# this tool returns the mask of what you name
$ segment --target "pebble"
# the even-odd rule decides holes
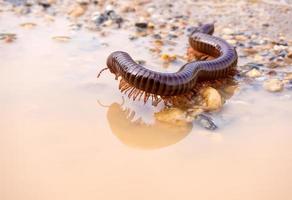
[[[234,30],[233,30],[229,28],[225,28],[221,31],[225,34],[229,34],[228,35],[234,34]]]
[[[292,80],[292,72],[288,73],[287,73],[284,78],[286,80]]]
[[[91,17],[91,19],[95,24],[95,25],[99,27],[100,25],[105,24],[107,26],[109,26],[113,24],[114,23],[116,23],[118,26],[120,28],[123,21],[123,17],[122,19],[119,15],[118,16],[114,10],[109,10],[110,7],[107,8],[105,12],[102,13],[98,12],[94,12]]]
[[[235,40],[240,41],[246,41],[247,40],[247,36],[243,35],[237,35],[233,38],[235,38]]]
[[[208,116],[205,114],[200,114],[196,116],[195,121],[201,125],[203,127],[209,130],[214,130],[218,128],[216,124],[213,122],[212,118]]]
[[[249,55],[258,53],[258,50],[257,50],[253,48],[244,48],[243,51],[248,54],[249,54]]]
[[[88,5],[90,2],[90,0],[76,0],[77,3],[81,5]]]
[[[14,41],[15,39],[16,41],[16,34],[12,33],[0,33],[0,40],[2,40],[7,43],[10,43]]]
[[[71,40],[72,39],[68,36],[56,36],[52,37],[52,39],[60,42],[67,42]]]
[[[292,52],[289,52],[287,55],[288,58],[292,59]]]
[[[199,93],[201,94],[204,100],[204,103],[206,107],[204,109],[207,111],[212,111],[217,110],[221,108],[223,104],[222,98],[220,94],[217,90],[212,87],[207,87],[202,89],[201,89]]]
[[[283,82],[280,80],[276,78],[274,79],[270,79],[264,82],[263,86],[267,91],[274,92],[278,92],[283,90]]]
[[[139,22],[135,23],[135,26],[139,28],[146,29],[148,27],[148,23],[144,22]]]
[[[252,78],[256,78],[261,76],[262,74],[259,70],[254,68],[254,69],[251,70],[246,73],[246,76]]]
[[[245,64],[243,67],[245,70],[246,68],[251,69],[255,69],[253,68],[258,69],[259,69],[264,66],[262,63],[259,63],[252,62]]]
[[[268,68],[272,68],[272,69],[280,67],[280,65],[276,62],[270,62],[267,66]]]
[[[85,7],[87,6],[78,5],[74,7],[72,7],[74,8],[70,10],[68,14],[72,17],[73,17],[77,18],[81,16],[85,13],[87,8]]]
[[[35,23],[27,22],[28,23],[24,23],[20,24],[20,26],[26,29],[31,29],[35,27],[37,25]]]
[[[176,55],[163,54],[162,53],[161,58],[163,61],[168,63],[171,62],[175,61],[177,59]]]
[[[257,54],[254,56],[254,60],[258,62],[263,61],[264,60],[263,56],[262,56],[258,54]]]
[[[229,44],[233,45],[236,45],[237,41],[233,39],[228,39],[226,40]]]
[[[182,110],[178,108],[174,107],[170,108],[166,108],[160,111],[161,112],[154,113],[155,119],[161,122],[164,122],[176,125],[183,126],[189,123],[189,122],[187,119],[186,113]]]

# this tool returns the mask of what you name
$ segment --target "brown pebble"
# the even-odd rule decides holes
[[[78,5],[74,7],[73,8],[73,9],[68,12],[70,13],[68,13],[71,17],[75,17],[76,18],[82,16],[86,11],[87,7],[83,5]]]
[[[279,92],[283,90],[283,82],[281,80],[274,78],[276,79],[270,79],[264,82],[263,86],[267,91],[274,92]]]

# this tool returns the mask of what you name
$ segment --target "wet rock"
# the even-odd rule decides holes
[[[234,34],[234,30],[233,30],[229,28],[224,28],[222,31],[223,33],[229,35]]]
[[[148,23],[146,22],[139,22],[135,23],[135,25],[137,28],[146,29],[148,27]]]
[[[92,15],[91,19],[95,24],[98,27],[103,24],[107,25],[108,26],[112,25],[113,23],[117,24],[120,29],[122,22],[123,24],[123,18],[118,15],[114,10],[110,10],[111,7],[109,7],[102,13],[98,12],[94,12]]]
[[[284,78],[286,80],[292,80],[292,72],[288,73],[287,73]]]
[[[72,39],[68,36],[55,36],[51,38],[54,40],[60,42],[68,42]]]
[[[223,104],[222,98],[219,92],[215,89],[211,87],[208,87],[201,89],[199,93],[201,94],[204,100],[205,108],[203,108],[207,111],[210,111],[217,110],[221,108]]]
[[[175,125],[179,125],[180,126],[188,124],[189,122],[187,119],[186,113],[182,110],[174,107],[172,108],[166,108],[159,112],[155,113],[154,114],[156,120],[163,122],[170,123]]]
[[[237,41],[233,39],[227,39],[226,41],[231,45],[236,45],[237,43]]]
[[[161,58],[164,62],[169,63],[175,61],[177,59],[176,55],[163,54],[162,53]]]
[[[26,29],[31,29],[35,27],[37,25],[35,23],[27,22],[28,23],[24,23],[20,24],[20,26]]]
[[[94,21],[97,26],[101,25],[103,23],[107,20],[108,20],[108,16],[104,14],[102,14],[99,12],[94,12],[92,15],[91,20]]]
[[[243,50],[246,54],[250,55],[258,53],[258,50],[257,50],[253,48],[244,48]]]
[[[277,74],[278,73],[274,70],[271,70],[267,72],[267,75],[272,76],[276,76]]]
[[[123,5],[123,7],[121,9],[122,12],[125,13],[135,12],[136,10],[136,8],[131,5]]]
[[[261,76],[262,74],[259,70],[254,68],[254,69],[251,70],[246,73],[246,76],[252,78],[256,78]]]
[[[274,78],[276,79],[270,79],[264,82],[263,86],[267,91],[274,92],[278,92],[283,90],[283,82],[281,80]]]
[[[280,50],[277,56],[282,57],[282,58],[286,57],[286,56],[288,53],[288,51],[286,50]]]
[[[80,30],[82,28],[82,24],[80,23],[71,23],[70,25],[69,23],[69,28],[72,30]]]
[[[160,34],[153,34],[152,37],[157,40],[161,40],[162,38]]]
[[[2,40],[6,43],[10,43],[14,42],[15,39],[16,41],[16,34],[12,33],[0,33],[0,40]]]
[[[87,8],[86,6],[78,5],[75,6],[70,10],[68,14],[72,17],[77,18],[81,16],[86,12]]]
[[[264,60],[263,56],[262,56],[258,54],[257,53],[254,57],[254,61],[259,62],[263,61]]]
[[[272,62],[267,65],[268,68],[272,68],[272,69],[280,67],[280,65],[276,62]]]
[[[242,67],[245,69],[258,69],[258,70],[264,66],[262,63],[259,63],[251,62],[246,64]]]
[[[77,0],[76,2],[80,5],[85,6],[89,4],[90,2],[90,0]]]
[[[210,117],[205,114],[200,114],[196,116],[195,121],[201,126],[209,130],[214,130],[218,128],[216,124],[214,122],[211,117]]]
[[[137,40],[139,38],[137,36],[131,35],[130,37],[129,35],[129,40],[132,41]]]
[[[236,35],[234,38],[235,40],[240,41],[246,41],[248,39],[246,35]]]
[[[269,27],[271,25],[267,23],[265,23],[261,25],[264,27]]]
[[[51,0],[46,1],[48,0],[42,0],[37,3],[45,9],[49,8],[51,5],[52,4],[56,2],[57,1]]]

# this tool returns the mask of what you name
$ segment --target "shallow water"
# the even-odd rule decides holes
[[[110,52],[117,49],[141,56],[137,59],[154,60],[149,63],[153,65],[160,64],[144,51],[144,46],[129,42],[127,33],[114,31],[109,37],[101,38],[94,33],[68,30],[68,21],[61,19],[51,23],[25,17],[19,18],[7,14],[0,17],[0,32],[12,32],[17,34],[17,40],[11,44],[0,42],[0,163],[0,200],[27,199],[126,199],[233,199],[266,199],[291,199],[292,170],[292,137],[291,118],[292,110],[291,91],[274,94],[266,92],[255,82],[250,85],[242,85],[240,91],[227,101],[220,113],[213,114],[216,122],[220,128],[214,132],[203,129],[196,124],[180,127],[162,124],[154,120],[153,113],[161,109],[128,100],[121,107],[122,97],[118,90],[118,84],[110,73],[104,73],[100,79],[96,79],[97,71],[105,66],[105,59]],[[135,112],[135,119],[142,117],[143,124],[134,123],[126,119],[126,108]],[[18,25],[24,22],[35,22],[38,26],[29,30],[24,29]],[[65,35],[73,38],[67,42],[53,41],[52,36]],[[100,107],[99,102],[110,107]],[[109,43],[108,48],[102,43]]]

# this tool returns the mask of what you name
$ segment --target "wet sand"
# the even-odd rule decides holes
[[[0,44],[0,175],[0,200],[31,199],[119,199],[123,200],[138,199],[210,199],[239,200],[254,199],[259,200],[292,199],[292,193],[290,188],[292,184],[292,152],[291,117],[292,111],[291,90],[286,89],[279,93],[271,93],[263,89],[260,79],[247,84],[240,83],[240,89],[226,102],[221,110],[212,114],[219,129],[212,131],[207,130],[194,123],[183,126],[168,125],[155,121],[154,114],[162,107],[154,107],[149,103],[133,102],[125,98],[125,104],[121,106],[122,96],[118,90],[118,83],[111,74],[105,73],[97,80],[97,71],[104,66],[107,55],[115,49],[126,50],[164,71],[172,70],[159,67],[159,62],[146,52],[144,47],[128,41],[128,32],[115,30],[108,37],[100,38],[95,33],[84,30],[76,31],[68,30],[68,20],[62,17],[54,22],[46,23],[42,20],[25,16],[18,18],[10,13],[2,13],[0,20],[0,31],[17,33],[17,39],[12,44]],[[127,118],[127,109],[135,113],[135,119],[142,118],[142,123],[135,123]],[[18,25],[25,22],[33,22],[37,24],[35,28],[27,30]],[[71,38],[68,42],[62,42],[51,39],[59,35],[65,35]],[[104,108],[98,102],[106,105]]]

